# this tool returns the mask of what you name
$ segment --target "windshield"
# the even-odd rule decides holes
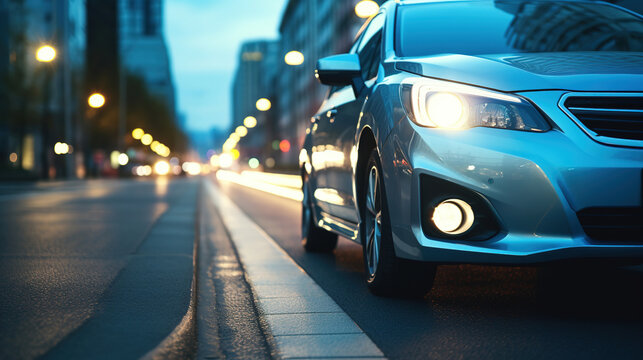
[[[455,54],[474,55],[528,52],[607,51],[643,51],[643,20],[637,16],[606,4],[538,1],[487,1],[483,2],[464,2],[417,4],[400,6],[397,13],[396,30],[396,52],[398,56],[407,57],[427,56],[439,54]]]

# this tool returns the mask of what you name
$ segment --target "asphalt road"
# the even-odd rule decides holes
[[[547,359],[592,358],[643,359],[643,268],[639,267],[503,267],[463,265],[440,266],[434,288],[424,300],[407,300],[380,298],[371,295],[363,284],[363,267],[361,247],[342,238],[333,254],[306,254],[299,243],[300,203],[229,183],[222,182],[218,185],[229,197],[270,235],[353,319],[371,338],[390,359],[449,359],[472,358]]]
[[[42,356],[49,358],[138,358],[159,344],[179,323],[186,313],[190,299],[194,229],[198,181],[186,179],[159,181],[112,180],[34,184],[1,184],[0,189],[0,358],[32,358]]]

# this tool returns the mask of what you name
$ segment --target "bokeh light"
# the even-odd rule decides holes
[[[254,128],[257,124],[257,120],[256,118],[252,116],[249,116],[245,118],[243,122],[245,127],[248,128]]]
[[[169,174],[171,168],[169,162],[168,162],[164,160],[160,160],[155,163],[154,168],[154,172],[158,175],[164,176],[168,174]]]
[[[153,141],[153,137],[149,134],[144,134],[140,139],[143,144],[147,146],[148,145],[150,145]]]
[[[256,158],[252,158],[248,160],[248,166],[253,169],[255,169],[259,167],[260,163],[258,159]]]
[[[287,52],[285,56],[284,55],[284,60],[286,64],[292,66],[296,66],[301,65],[304,61],[304,56],[301,52],[295,50]]]
[[[93,108],[98,108],[103,107],[106,101],[105,98],[102,94],[98,93],[94,93],[89,96],[88,101],[89,106]]]
[[[367,18],[371,17],[375,15],[379,12],[379,5],[375,1],[369,0],[363,0],[358,2],[355,6],[355,12],[358,17],[363,18]]]
[[[45,45],[38,48],[36,54],[36,59],[40,62],[50,62],[54,60],[56,56],[56,51],[52,46],[48,45]]]
[[[143,129],[139,128],[137,128],[132,131],[132,137],[137,140],[140,140],[144,134],[145,134]]]
[[[260,111],[266,111],[270,110],[271,106],[271,103],[269,99],[265,98],[261,98],[257,100],[256,104],[256,108]]]

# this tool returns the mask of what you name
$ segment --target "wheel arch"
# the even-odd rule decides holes
[[[377,149],[377,141],[374,132],[370,126],[365,126],[360,133],[359,140],[357,143],[357,160],[354,171],[354,190],[357,206],[359,218],[361,219],[363,210],[361,207],[365,194],[365,176],[366,168],[371,153],[373,149]]]

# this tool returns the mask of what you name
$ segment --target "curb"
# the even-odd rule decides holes
[[[239,255],[247,281],[250,285],[261,316],[261,322],[265,324],[276,356],[283,359],[296,358],[300,359],[313,358],[384,358],[383,353],[358,326],[310,276],[290,258],[283,249],[227,197],[222,193],[212,181],[205,181],[206,194],[217,208]]]

